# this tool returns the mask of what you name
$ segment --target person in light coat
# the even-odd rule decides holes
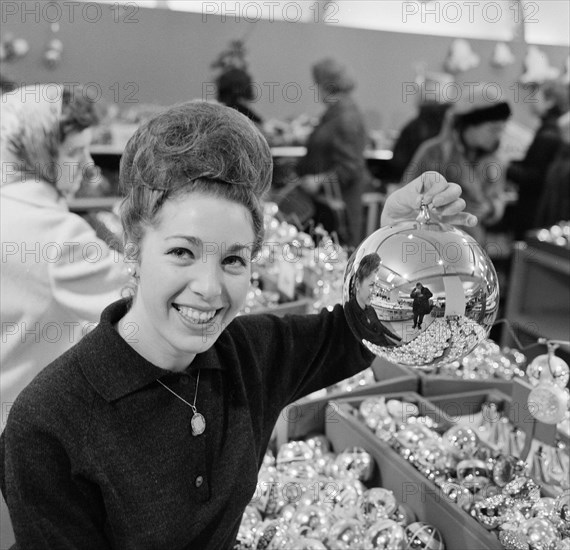
[[[123,256],[110,249],[83,218],[69,211],[66,200],[80,185],[84,169],[93,162],[89,154],[92,127],[97,121],[94,102],[79,88],[73,90],[57,85],[37,85],[18,88],[4,95],[1,104],[1,156],[2,178],[0,187],[2,260],[1,293],[2,340],[0,382],[3,427],[11,404],[19,393],[41,369],[73,345],[97,322],[104,307],[117,298],[129,279]]]

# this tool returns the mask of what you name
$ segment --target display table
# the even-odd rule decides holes
[[[554,250],[536,247],[532,243],[518,242],[515,246],[512,261],[512,266],[506,308],[506,319],[511,323],[518,338],[525,345],[534,343],[541,337],[553,340],[567,340],[570,333],[570,317],[569,313],[570,297],[570,286],[568,282],[570,275],[570,251],[559,247]],[[507,331],[503,331],[501,345],[513,345],[512,337]],[[570,351],[569,346],[561,346],[558,355],[566,359]],[[536,347],[532,352],[537,355],[545,352]]]

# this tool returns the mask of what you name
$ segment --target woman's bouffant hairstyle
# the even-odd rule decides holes
[[[121,206],[121,218],[127,244],[126,251],[131,258],[137,259],[140,253],[140,244],[146,226],[157,224],[157,215],[166,200],[191,192],[196,192],[225,199],[243,205],[251,214],[255,237],[253,255],[261,248],[264,232],[261,200],[272,181],[272,156],[266,140],[252,122],[235,110],[222,105],[198,101],[193,101],[174,106],[160,113],[141,126],[127,143],[120,165],[120,185],[125,197]]]
[[[63,141],[69,135],[75,132],[80,132],[99,123],[99,117],[96,108],[96,101],[88,95],[85,87],[71,87],[66,85],[63,89],[62,94],[62,116],[60,122],[60,140]]]

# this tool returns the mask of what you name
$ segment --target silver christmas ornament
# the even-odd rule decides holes
[[[428,207],[423,205],[416,221],[406,221],[379,229],[362,242],[348,262],[343,285],[343,303],[347,319],[356,337],[374,353],[394,363],[419,367],[432,370],[462,358],[487,337],[495,320],[499,305],[499,289],[497,276],[493,264],[484,250],[471,236],[453,226],[431,219]]]

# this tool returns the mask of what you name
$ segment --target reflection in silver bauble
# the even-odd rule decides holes
[[[483,248],[469,235],[453,226],[430,219],[428,208],[423,205],[417,220],[402,222],[379,229],[362,242],[349,260],[345,274],[343,290],[343,301],[346,317],[354,333],[373,353],[394,363],[419,367],[431,370],[462,358],[487,336],[495,320],[499,305],[499,286],[494,266]],[[417,301],[411,295],[418,282],[422,285],[417,294],[422,294]],[[420,327],[414,328],[414,321],[421,321]]]

